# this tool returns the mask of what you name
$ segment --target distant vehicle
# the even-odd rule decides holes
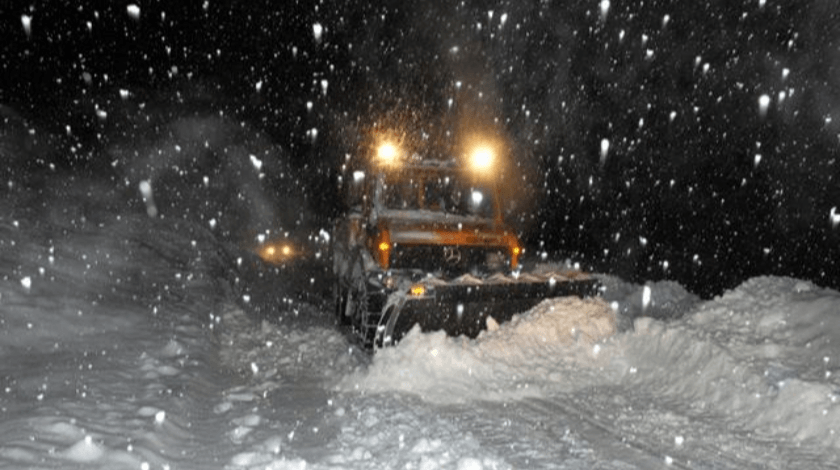
[[[336,315],[340,324],[351,325],[364,347],[371,348],[395,344],[417,324],[422,331],[444,330],[448,335],[475,337],[490,325],[502,323],[549,297],[597,295],[600,285],[596,279],[583,272],[565,269],[523,272],[519,260],[523,249],[515,232],[503,222],[501,196],[494,173],[495,153],[492,146],[478,143],[465,159],[429,159],[404,151],[397,143],[384,139],[367,155],[363,155],[355,167],[347,168],[342,187],[349,211],[335,223],[332,238],[333,268],[336,280],[334,290]]]
[[[293,260],[301,255],[300,248],[295,246],[294,242],[288,239],[279,239],[275,240],[268,240],[260,244],[255,250],[258,256],[266,263],[273,265],[283,265]]]

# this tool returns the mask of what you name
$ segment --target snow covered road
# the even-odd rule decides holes
[[[840,468],[840,315],[840,295],[794,279],[757,278],[710,302],[671,303],[686,296],[673,282],[636,287],[608,277],[605,295],[630,327],[602,339],[548,333],[541,321],[577,314],[581,303],[547,303],[493,333],[471,341],[413,332],[397,347],[370,356],[356,349],[333,324],[331,312],[319,304],[285,301],[289,272],[252,277],[209,232],[183,221],[150,219],[144,214],[122,214],[106,205],[81,207],[71,199],[46,205],[23,200],[7,202],[0,230],[0,468],[205,469],[380,469],[403,468],[506,469],[510,468],[603,469],[665,468],[742,469]],[[259,299],[257,286],[275,285],[278,289]]]

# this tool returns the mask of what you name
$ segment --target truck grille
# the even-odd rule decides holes
[[[390,261],[390,267],[396,269],[417,269],[449,277],[454,277],[468,273],[478,276],[507,271],[510,266],[510,257],[504,248],[496,247],[446,246],[416,246],[396,245],[392,253]]]

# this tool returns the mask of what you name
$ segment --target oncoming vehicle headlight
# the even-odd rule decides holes
[[[412,296],[418,297],[422,296],[426,294],[426,287],[421,284],[416,284],[411,286],[410,291],[409,291]]]

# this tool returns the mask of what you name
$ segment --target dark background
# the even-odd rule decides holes
[[[507,140],[512,167],[505,178],[520,197],[509,211],[529,245],[554,257],[571,257],[591,267],[635,281],[673,279],[707,298],[761,274],[789,275],[840,289],[840,192],[840,4],[834,0],[647,2],[547,1],[383,2],[277,2],[265,0],[149,1],[88,1],[77,7],[51,1],[4,2],[0,9],[0,109],[6,142],[0,175],[8,182],[3,190],[32,183],[36,174],[56,167],[68,173],[111,174],[115,163],[106,150],[116,142],[129,142],[164,116],[219,115],[254,130],[278,148],[316,220],[312,224],[325,227],[341,209],[335,190],[341,162],[367,144],[366,130],[374,123],[398,124],[409,132],[445,142],[467,122],[493,130]],[[24,152],[10,149],[9,138],[25,139]],[[127,13],[130,4],[140,7],[139,19]],[[31,32],[24,30],[22,16],[31,17]],[[759,100],[770,98],[764,113]]]

